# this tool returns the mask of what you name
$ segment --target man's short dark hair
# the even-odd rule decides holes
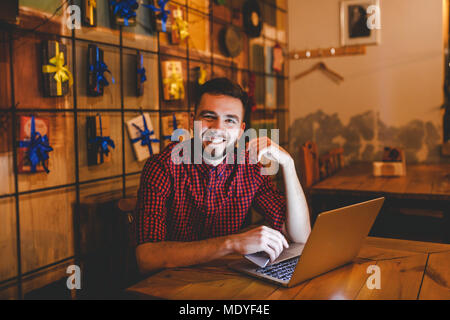
[[[246,115],[247,117],[248,112],[247,112],[249,101],[247,93],[244,91],[240,85],[232,81],[227,78],[215,78],[208,81],[202,85],[198,88],[195,103],[195,113],[203,95],[207,93],[213,95],[223,95],[228,96],[239,99],[242,103],[243,107],[243,121],[247,122]]]

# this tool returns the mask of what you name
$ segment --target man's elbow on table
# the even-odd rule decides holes
[[[146,274],[157,271],[161,269],[168,268],[167,263],[163,256],[157,254],[157,247],[156,249],[157,243],[144,243],[136,246],[136,258],[138,269],[141,274]]]

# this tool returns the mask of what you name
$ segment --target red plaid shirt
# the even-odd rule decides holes
[[[147,242],[170,241],[195,241],[237,233],[243,226],[252,205],[265,219],[271,227],[277,230],[281,230],[285,218],[286,206],[285,196],[272,185],[270,176],[261,176],[261,164],[253,165],[249,164],[248,151],[245,155],[245,164],[227,164],[226,159],[216,167],[205,163],[199,164],[176,164],[171,161],[171,150],[180,143],[172,143],[163,152],[148,159],[142,171],[136,211],[137,245]]]

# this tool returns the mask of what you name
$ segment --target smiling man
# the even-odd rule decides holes
[[[236,152],[240,148],[234,148],[245,129],[244,119],[248,101],[247,95],[240,86],[223,77],[209,81],[200,87],[195,112],[196,128],[193,139],[171,144],[159,154],[152,157],[146,162],[142,172],[136,210],[137,238],[136,256],[140,272],[145,273],[164,268],[187,266],[207,262],[232,253],[248,254],[263,251],[267,253],[273,262],[288,245],[286,238],[294,242],[305,243],[311,231],[307,204],[295,170],[294,161],[286,151],[267,138],[255,138],[248,143],[248,150],[244,150],[245,164],[227,162],[230,148]],[[252,164],[249,160],[249,151],[257,153],[258,159],[263,155],[279,163],[283,171],[285,194],[278,192],[271,183],[271,178],[261,174],[262,163]],[[174,163],[171,154],[196,141],[201,141],[202,156],[201,163]],[[265,218],[267,226],[261,226],[245,232],[241,231],[252,206]]]

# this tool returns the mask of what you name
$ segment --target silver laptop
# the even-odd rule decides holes
[[[384,202],[384,197],[325,212],[319,214],[306,244],[291,243],[271,265],[266,255],[258,253],[229,264],[231,268],[245,273],[252,276],[273,282],[286,287],[291,287],[309,279],[351,262],[355,259],[377,216]]]

